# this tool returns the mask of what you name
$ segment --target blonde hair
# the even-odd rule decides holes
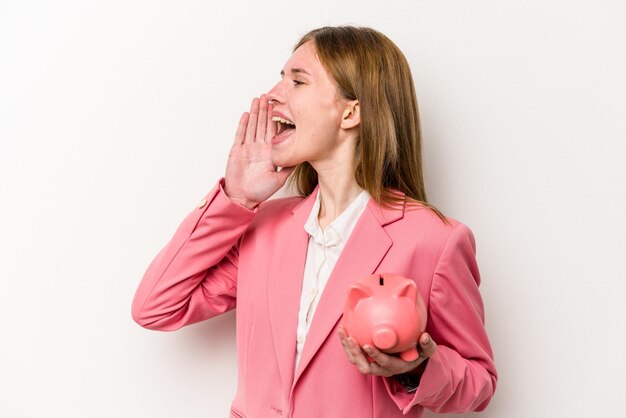
[[[440,211],[427,202],[423,179],[420,123],[414,84],[407,60],[398,47],[386,35],[367,27],[342,26],[334,27],[327,26],[312,30],[303,36],[294,47],[294,52],[307,41],[312,41],[320,61],[336,85],[339,95],[348,100],[359,100],[361,121],[358,127],[358,136],[355,152],[355,179],[358,185],[369,193],[376,202],[389,208],[400,207],[406,202],[411,206],[426,207],[433,211],[447,224],[447,219]],[[302,197],[309,196],[318,184],[317,173],[307,161],[297,166],[289,180]],[[396,191],[404,192],[404,197]]]

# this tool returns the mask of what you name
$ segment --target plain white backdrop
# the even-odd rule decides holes
[[[0,1],[0,319],[0,417],[90,417],[209,418],[226,416],[236,387],[234,312],[169,334],[143,330],[130,319],[132,296],[147,266],[189,212],[222,175],[240,114],[248,110],[252,99],[274,86],[295,42],[309,30],[319,26],[348,24],[374,27],[389,36],[404,51],[413,71],[421,115],[428,199],[442,210],[467,224],[475,232],[487,322],[500,376],[495,397],[482,416],[491,418],[616,417],[625,414],[623,378],[626,373],[623,332],[626,328],[626,223],[623,206],[626,202],[626,81],[626,7],[622,1],[374,1],[348,2],[68,1]]]

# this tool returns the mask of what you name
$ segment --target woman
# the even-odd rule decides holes
[[[473,235],[467,226],[443,215],[427,203],[423,185],[418,111],[409,67],[401,51],[384,35],[370,28],[326,27],[311,31],[299,41],[281,73],[282,79],[265,95],[254,99],[250,110],[242,115],[224,176],[184,220],[173,237],[150,264],[133,299],[133,319],[145,328],[168,331],[216,316],[237,306],[238,387],[230,415],[236,417],[377,417],[422,416],[424,407],[439,412],[461,412],[485,409],[495,390],[496,372],[490,345],[485,329]],[[415,280],[429,312],[427,328],[419,341],[419,358],[411,363],[368,346],[360,347],[341,328],[341,315],[349,284],[376,272],[392,272]],[[290,178],[297,186],[301,196],[267,200]],[[367,362],[365,353],[376,361]]]

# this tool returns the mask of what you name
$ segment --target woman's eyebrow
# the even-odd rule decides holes
[[[307,72],[307,71],[302,68],[292,68],[291,71],[291,73],[302,73],[306,74],[310,76],[311,74]],[[284,76],[285,73],[282,69],[280,73],[281,77]]]

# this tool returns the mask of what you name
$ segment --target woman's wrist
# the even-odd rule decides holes
[[[415,368],[407,372],[394,376],[399,383],[403,386],[408,393],[414,393],[417,389],[420,383],[423,374],[427,365],[428,358],[426,359]]]
[[[429,359],[427,357],[426,359],[413,369],[405,373],[412,376],[416,376],[421,377],[427,365],[427,363]]]
[[[225,182],[223,188],[224,193],[232,202],[237,203],[245,207],[250,210],[253,210],[259,203],[242,198],[235,196],[231,196],[228,191]]]
[[[230,197],[228,198],[235,203],[237,203],[245,207],[250,210],[253,210],[257,205],[258,207],[259,202],[255,202],[228,196]]]

